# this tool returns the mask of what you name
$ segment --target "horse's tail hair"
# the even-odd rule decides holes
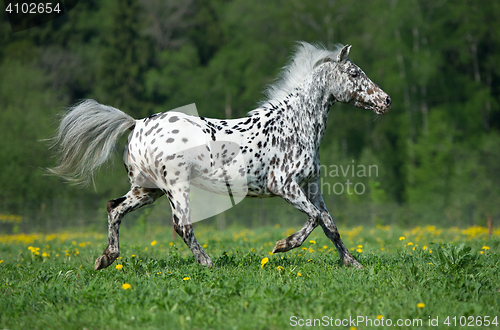
[[[49,173],[59,176],[72,183],[87,185],[93,180],[93,174],[110,156],[119,137],[128,129],[133,129],[136,121],[132,117],[113,107],[100,104],[93,100],[84,100],[69,109],[68,113],[62,118],[57,134],[51,139],[52,143],[51,148],[57,149],[59,158],[58,166],[48,169]]]

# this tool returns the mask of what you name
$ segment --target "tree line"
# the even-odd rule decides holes
[[[67,15],[38,27],[12,34],[6,15],[0,24],[0,214],[23,216],[24,224],[66,224],[105,223],[105,202],[129,190],[119,150],[114,165],[99,171],[94,188],[78,189],[45,174],[44,169],[56,164],[45,140],[55,132],[59,113],[80,99],[89,98],[119,108],[137,119],[195,102],[200,116],[234,118],[245,116],[263,97],[262,90],[275,79],[292,52],[295,41],[319,42],[330,48],[336,43],[352,44],[350,58],[393,99],[391,112],[380,118],[349,105],[336,104],[331,108],[327,131],[321,149],[321,161],[326,167],[356,165],[377,166],[377,175],[322,175],[325,201],[338,222],[378,224],[391,223],[410,224],[437,223],[445,225],[485,224],[487,218],[499,219],[500,175],[499,35],[495,20],[500,14],[500,4],[495,1],[412,1],[380,0],[365,2],[342,0],[309,1],[177,0],[80,1]],[[303,220],[301,216],[276,199],[261,201],[246,201],[225,214],[236,222],[259,224]],[[365,188],[362,194],[336,193],[347,180]]]

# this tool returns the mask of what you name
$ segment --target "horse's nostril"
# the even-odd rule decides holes
[[[391,101],[392,103],[390,96],[387,96],[386,101],[386,103],[387,105],[391,105]]]

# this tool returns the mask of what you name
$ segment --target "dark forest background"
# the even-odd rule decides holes
[[[389,113],[378,120],[371,112],[341,104],[333,105],[321,151],[322,162],[326,167],[322,178],[324,197],[334,218],[341,225],[397,224],[407,226],[434,224],[445,226],[485,225],[488,217],[498,224],[500,217],[500,25],[500,1],[394,0],[355,1],[349,0],[308,1],[183,0],[113,0],[109,1],[81,1],[67,15],[38,27],[13,34],[4,10],[0,22],[0,225],[6,231],[52,230],[66,226],[106,225],[106,201],[123,195],[128,189],[127,178],[121,162],[122,143],[117,149],[115,162],[98,173],[94,188],[77,188],[44,174],[44,169],[57,163],[44,140],[54,134],[60,113],[80,99],[89,98],[116,107],[138,118],[195,102],[200,116],[241,118],[262,99],[265,86],[274,80],[292,52],[295,41],[320,42],[331,48],[335,43],[352,44],[350,59],[364,70],[368,76],[392,97],[393,105]],[[281,200],[247,200],[209,222],[248,225],[304,223],[305,216]],[[162,202],[130,217],[131,221],[170,223],[168,203]],[[377,166],[378,172],[369,176],[336,175],[330,170],[341,166]],[[345,184],[347,180],[365,186],[364,194],[337,194],[332,190],[335,183]]]

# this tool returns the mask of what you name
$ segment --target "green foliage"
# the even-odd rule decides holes
[[[468,268],[470,268],[475,261],[470,248],[463,243],[458,246],[447,243],[441,245],[432,245],[431,247],[435,252],[431,257],[432,262],[438,269],[444,273],[451,273],[463,271],[463,272],[467,272]]]
[[[266,227],[254,231],[236,228],[220,231],[204,226],[197,226],[198,238],[218,266],[210,269],[197,265],[191,253],[180,239],[169,240],[169,227],[156,228],[148,236],[133,230],[121,230],[121,258],[108,268],[100,271],[93,271],[93,261],[106,245],[106,235],[86,233],[77,230],[43,236],[0,236],[0,250],[3,259],[0,263],[0,324],[3,328],[16,329],[34,328],[103,329],[211,328],[218,329],[280,329],[290,327],[291,317],[318,319],[324,316],[340,319],[362,316],[374,320],[380,315],[395,322],[399,319],[422,319],[424,329],[429,317],[439,317],[441,326],[447,316],[497,316],[500,305],[498,298],[499,267],[500,263],[498,233],[489,242],[490,250],[481,249],[485,240],[481,237],[470,239],[446,229],[436,238],[428,230],[411,235],[395,227],[378,229],[372,234],[370,229],[363,230],[347,229],[340,231],[349,249],[362,244],[362,252],[353,252],[366,269],[358,270],[342,266],[333,246],[319,229],[302,245],[306,250],[299,248],[282,254],[268,255],[275,241],[285,236],[288,230]],[[403,234],[416,245],[407,245],[398,239]],[[431,239],[436,239],[441,243],[422,248]],[[261,260],[266,257],[270,259],[262,268]],[[128,284],[131,289],[124,289],[123,284]],[[367,328],[363,323],[356,328]],[[447,244],[453,240],[458,244]]]
[[[50,126],[53,119],[54,111],[46,111],[58,105],[58,93],[49,89],[45,92],[42,92],[50,83],[42,70],[24,65],[18,61],[12,60],[0,66],[0,126],[1,135],[0,144],[0,180],[3,188],[0,193],[1,198],[11,201],[12,213],[20,213],[23,201],[35,199],[54,190],[47,186],[48,181],[38,169],[49,165],[50,154],[47,148],[47,143],[40,140],[48,137],[51,133]]]
[[[332,108],[326,134],[321,149],[322,163],[327,166],[355,164],[378,165],[379,177],[325,177],[324,182],[331,185],[348,180],[365,185],[366,191],[361,195],[325,193],[325,201],[340,222],[401,223],[484,224],[486,218],[499,219],[500,175],[498,146],[500,142],[500,101],[499,36],[495,22],[500,13],[500,3],[490,0],[479,3],[470,1],[438,2],[425,0],[388,2],[383,0],[370,1],[362,6],[347,0],[331,1],[283,1],[130,0],[104,2],[88,1],[79,3],[68,15],[40,26],[13,34],[6,19],[0,23],[0,177],[3,213],[22,213],[30,224],[21,226],[22,232],[39,223],[48,228],[66,221],[105,222],[97,216],[109,199],[118,197],[127,191],[127,180],[119,166],[121,159],[117,152],[113,166],[97,174],[96,191],[75,189],[44,175],[43,167],[55,165],[50,153],[39,140],[49,138],[56,127],[55,114],[82,98],[91,98],[119,108],[139,118],[195,102],[201,116],[241,118],[258,104],[265,86],[273,80],[290,55],[295,40],[321,42],[330,48],[337,42],[353,44],[350,57],[376,83],[392,96],[392,111],[375,121],[373,115],[347,105],[336,104]],[[261,224],[271,219],[304,221],[278,200],[243,202],[234,210],[228,211],[228,217],[249,224]]]
[[[98,70],[96,95],[103,103],[112,104],[116,107],[126,109],[135,115],[144,117],[148,116],[150,111],[144,103],[144,75],[149,59],[150,42],[141,32],[143,28],[140,23],[140,6],[137,0],[128,0],[124,1],[115,1],[107,2],[107,6],[103,10],[109,15],[110,23],[103,32],[103,40],[100,51],[100,65]]]

